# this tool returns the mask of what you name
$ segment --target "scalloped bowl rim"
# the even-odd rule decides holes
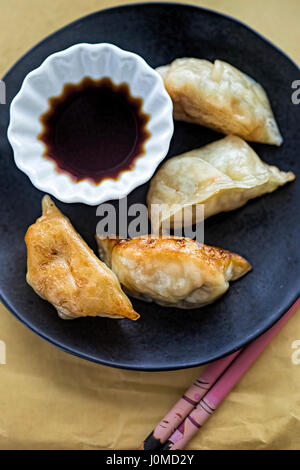
[[[14,159],[16,166],[27,175],[32,183],[37,189],[49,193],[63,202],[70,203],[80,202],[90,205],[96,205],[111,200],[126,197],[130,192],[150,179],[158,166],[167,154],[174,129],[173,116],[173,106],[172,101],[165,89],[161,76],[147,64],[143,58],[132,52],[124,50],[111,43],[78,43],[48,56],[39,67],[29,72],[24,79],[19,91],[12,101],[10,108],[10,120],[7,133],[9,141],[13,149]],[[67,173],[61,173],[56,171],[54,162],[43,157],[43,145],[38,139],[38,134],[32,135],[33,139],[31,143],[39,144],[40,150],[35,150],[36,156],[43,165],[47,162],[49,174],[52,178],[52,183],[47,179],[41,180],[38,169],[30,164],[30,158],[26,161],[30,144],[22,136],[23,124],[18,123],[20,115],[24,114],[24,102],[26,111],[26,101],[30,95],[29,91],[35,78],[48,73],[51,66],[61,58],[71,56],[81,50],[90,52],[98,49],[98,53],[106,49],[119,58],[134,61],[140,74],[144,73],[153,80],[155,91],[154,101],[159,98],[164,108],[145,112],[151,115],[147,127],[151,134],[146,143],[144,154],[136,159],[134,168],[128,171],[123,171],[117,180],[105,179],[96,185],[86,180],[75,183]],[[155,120],[158,133],[154,136],[151,129]],[[144,99],[151,99],[142,95],[143,107],[150,104]],[[71,81],[60,81],[60,94],[64,85]],[[81,79],[70,83],[79,83],[82,79],[91,74],[85,74]],[[39,111],[39,118],[47,108]],[[46,99],[48,104],[48,99],[53,96],[59,96],[50,94]],[[66,189],[66,182],[73,190]],[[126,80],[130,88],[132,84]],[[31,112],[27,110],[27,115]]]

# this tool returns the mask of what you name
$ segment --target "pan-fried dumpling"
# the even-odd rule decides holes
[[[130,295],[166,306],[187,309],[197,308],[211,303],[227,291],[230,280],[236,280],[248,272],[251,268],[250,264],[242,257],[228,251],[198,243],[188,238],[172,237],[160,238],[151,234],[131,239],[113,239],[97,237],[100,256],[116,274],[125,291]]]
[[[44,196],[42,203],[43,215],[32,225],[28,229],[25,238],[27,249],[27,260],[28,266],[27,281],[39,296],[53,304],[60,316],[65,319],[89,316],[108,316],[112,318],[127,317],[135,321],[139,316],[133,309],[131,303],[123,291],[114,273],[103,263],[99,260],[75,230],[68,219],[61,213],[48,196]]]
[[[218,60],[213,63],[208,61],[194,58],[182,58],[174,61],[168,66],[157,67],[157,71],[161,74],[166,88],[173,101],[175,119],[200,124],[225,134],[236,134],[246,140],[278,145],[283,142],[266,93],[260,84],[228,63]]]
[[[223,211],[228,211],[236,209],[242,206],[249,200],[273,191],[288,182],[294,180],[295,176],[292,172],[283,172],[276,167],[265,164],[248,144],[237,136],[228,136],[222,139],[202,147],[169,159],[158,171],[152,179],[147,197],[149,212],[156,214],[158,226],[164,221],[171,220],[171,228],[175,217],[175,227],[181,226],[182,211],[190,211],[193,215],[192,223],[198,223],[194,209],[197,204],[204,204],[204,217],[206,218]],[[157,211],[149,211],[154,203]]]

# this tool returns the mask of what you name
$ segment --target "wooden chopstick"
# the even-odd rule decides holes
[[[239,355],[234,359],[230,365],[216,382],[214,386],[207,392],[198,404],[185,419],[181,423],[173,434],[169,438],[161,450],[176,450],[183,449],[190,440],[211,416],[219,405],[254,362],[265,348],[293,314],[300,305],[300,298],[283,317],[272,327],[266,332],[243,349]]]
[[[213,385],[219,377],[236,357],[240,352],[240,350],[230,355],[214,362],[209,365],[205,370],[186,391],[180,399],[160,422],[140,446],[140,450],[158,450],[166,442],[180,424],[189,414],[200,401],[201,399]]]
[[[300,299],[298,299],[285,315],[270,329],[243,349],[210,364],[206,369],[184,394],[180,399],[160,422],[140,446],[140,450],[177,450],[182,449],[211,415],[264,349],[267,345],[293,314],[300,304]]]

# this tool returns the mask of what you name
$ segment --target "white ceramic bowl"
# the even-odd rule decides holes
[[[137,187],[150,179],[158,165],[167,154],[173,131],[172,102],[164,87],[161,77],[139,56],[108,43],[92,44],[81,43],[51,55],[40,66],[27,75],[20,90],[12,102],[10,109],[10,122],[8,130],[8,138],[13,149],[16,164],[30,179],[34,186],[43,191],[51,194],[63,202],[79,202],[95,205],[111,199],[118,199],[124,197]],[[87,180],[74,183],[67,173],[58,173],[55,169],[55,163],[43,156],[44,144],[37,138],[42,129],[40,117],[48,110],[48,98],[60,95],[66,83],[78,83],[87,76],[97,80],[108,76],[115,84],[126,82],[129,86],[132,96],[143,98],[143,112],[150,115],[147,127],[151,137],[146,141],[144,154],[136,160],[134,169],[122,172],[118,180],[106,179],[97,185]]]

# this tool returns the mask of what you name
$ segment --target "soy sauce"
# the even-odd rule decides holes
[[[43,128],[39,138],[44,144],[45,148],[44,157],[48,158],[55,162],[57,171],[69,174],[73,181],[77,182],[87,179],[96,184],[107,178],[118,179],[122,172],[133,169],[136,159],[144,154],[146,141],[150,136],[147,126],[150,117],[142,111],[143,99],[131,96],[129,86],[125,83],[116,86],[108,77],[97,81],[87,77],[78,84],[66,84],[61,95],[49,99],[49,107],[46,113],[41,116],[41,121]]]

